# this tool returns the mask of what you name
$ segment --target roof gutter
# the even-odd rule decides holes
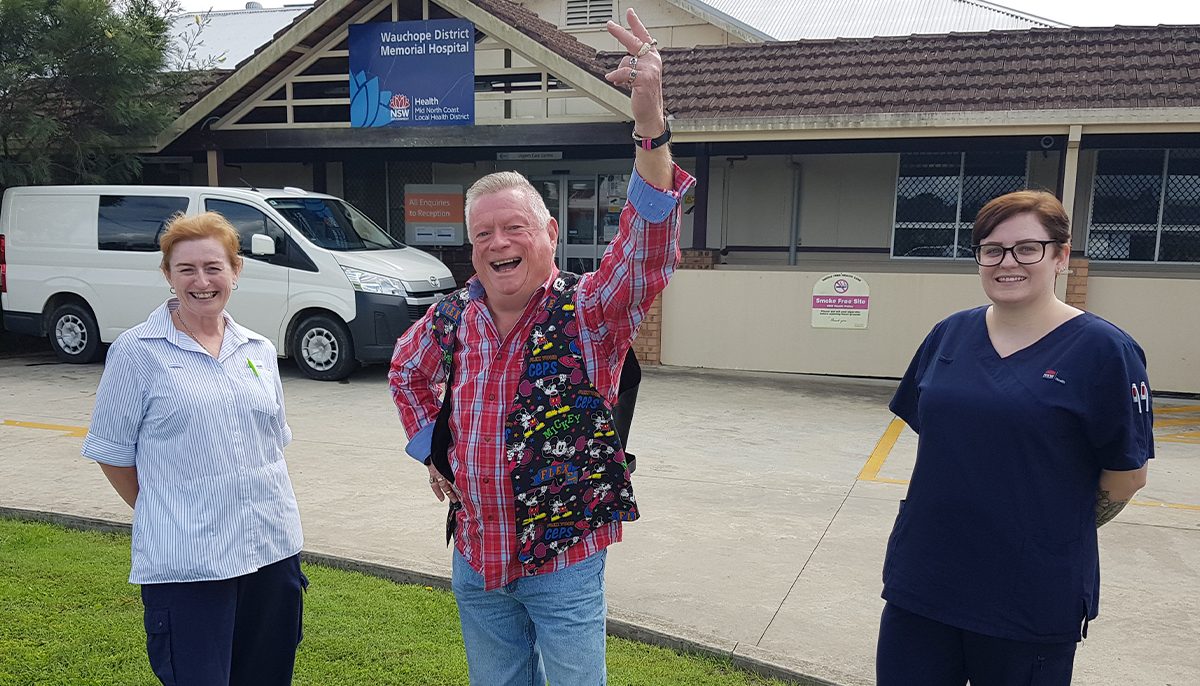
[[[677,142],[730,142],[760,140],[873,139],[965,136],[1066,135],[1072,126],[1083,126],[1083,134],[1152,133],[1200,133],[1200,108],[1121,108],[978,112],[895,113],[811,116],[689,118],[684,114],[672,121],[673,140]]]

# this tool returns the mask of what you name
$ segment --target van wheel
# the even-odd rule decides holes
[[[48,336],[51,346],[59,359],[64,362],[79,364],[90,363],[98,358],[101,346],[98,327],[93,316],[86,307],[75,303],[66,303],[56,308],[51,317]]]
[[[293,336],[291,348],[292,354],[301,372],[310,378],[324,381],[344,379],[357,367],[357,361],[354,357],[350,335],[344,324],[335,318],[324,315],[314,315],[307,318],[297,327]]]

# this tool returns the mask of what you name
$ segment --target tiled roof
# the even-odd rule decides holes
[[[680,119],[808,115],[1113,108],[1200,107],[1200,26],[1163,26],[1143,28],[1040,29],[893,38],[821,40],[703,47],[664,50],[665,97],[667,109]]]
[[[709,8],[778,40],[818,39],[844,37],[866,37],[1035,28],[1066,26],[1060,23],[983,0],[805,0],[790,2],[774,0],[670,0],[681,6],[692,5]]]
[[[1172,107],[1200,107],[1200,26],[1164,26],[1133,28],[1057,28],[940,35],[814,40],[669,49],[663,51],[667,109],[678,119],[746,118],[809,115],[836,115]],[[507,0],[470,0],[475,4],[600,79],[619,55],[599,53],[523,7]],[[224,100],[211,114],[224,114],[301,56],[294,51],[287,53]],[[339,28],[370,0],[348,0],[335,15],[300,41],[311,46]],[[228,71],[197,88],[194,103]],[[311,9],[295,18],[297,22],[315,10]]]

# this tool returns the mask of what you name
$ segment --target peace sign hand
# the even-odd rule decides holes
[[[626,14],[629,30],[610,20],[607,24],[608,32],[620,42],[628,54],[620,60],[616,69],[606,74],[606,79],[615,85],[629,87],[631,91],[631,107],[634,118],[634,131],[641,136],[655,138],[665,130],[662,88],[662,60],[656,48],[657,41],[653,39],[632,8]]]

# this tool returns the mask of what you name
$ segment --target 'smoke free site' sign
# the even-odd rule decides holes
[[[474,26],[468,20],[441,20],[355,24],[349,27],[349,50],[351,125],[357,127],[473,125],[474,121]]]

